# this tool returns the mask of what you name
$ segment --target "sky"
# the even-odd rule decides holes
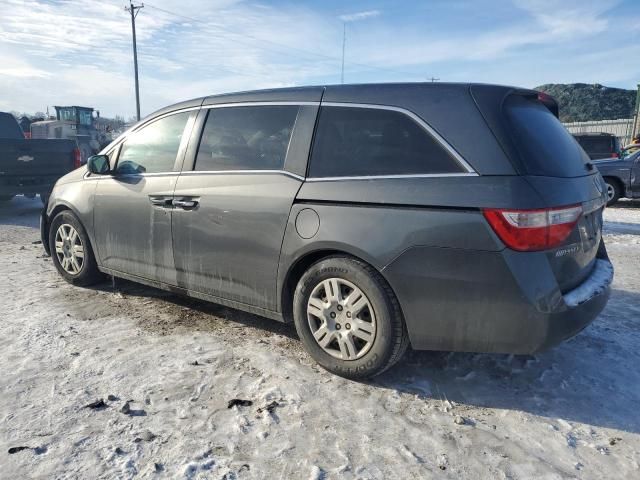
[[[218,93],[285,86],[341,83],[343,34],[346,30],[344,83],[411,81],[483,82],[532,87],[546,83],[599,83],[611,87],[636,88],[640,78],[640,0],[352,0],[274,1],[212,0],[150,0],[136,18],[142,115],[181,100]],[[128,118],[135,114],[135,102],[130,18],[123,0],[0,0],[0,111],[37,112],[56,105],[69,104],[95,107],[105,116],[121,115]]]

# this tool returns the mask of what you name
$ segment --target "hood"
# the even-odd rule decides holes
[[[87,171],[87,166],[82,166],[70,172],[58,179],[55,185],[59,185],[76,182],[82,180]]]

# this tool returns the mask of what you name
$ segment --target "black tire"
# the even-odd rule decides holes
[[[102,274],[98,269],[93,251],[88,237],[84,228],[73,212],[66,210],[57,214],[51,223],[49,230],[49,244],[52,260],[57,270],[66,281],[77,286],[86,286],[94,284],[102,279]],[[75,274],[71,274],[64,269],[56,252],[55,244],[56,234],[59,228],[63,224],[71,225],[77,232],[81,240],[84,251],[84,258],[80,270]]]
[[[606,184],[607,192],[608,197],[607,206],[610,206],[616,203],[622,195],[622,190],[619,182],[615,180],[608,177],[604,178]]]
[[[380,374],[396,363],[404,354],[409,344],[408,336],[399,304],[390,287],[376,269],[361,261],[347,256],[331,256],[316,262],[302,276],[295,290],[293,302],[293,315],[297,332],[309,354],[325,369],[340,376],[352,379],[365,379]],[[347,281],[354,285],[366,295],[375,313],[376,323],[375,337],[368,350],[362,357],[350,360],[336,358],[324,350],[315,339],[308,321],[307,306],[312,292],[323,281],[331,278],[339,278]]]

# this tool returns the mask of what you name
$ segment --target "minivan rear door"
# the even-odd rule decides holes
[[[584,151],[551,111],[539,98],[537,92],[515,90],[508,93],[499,104],[499,115],[486,115],[494,121],[487,122],[502,143],[515,168],[540,195],[546,207],[551,208],[578,206],[582,207],[582,214],[568,238],[560,245],[548,251],[547,256],[562,291],[567,291],[578,285],[590,274],[599,250],[602,232],[602,213],[606,200],[606,191],[602,178]],[[472,87],[473,94],[478,100],[479,107],[483,110],[482,87]],[[484,105],[484,108],[495,108],[495,105]]]

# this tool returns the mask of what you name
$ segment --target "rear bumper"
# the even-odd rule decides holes
[[[562,294],[544,254],[523,254],[508,250],[493,252],[423,247],[416,247],[407,251],[382,271],[398,297],[405,319],[413,349],[499,353],[530,354],[549,348],[578,333],[594,320],[603,309],[608,301],[614,271],[603,248],[603,257],[597,260],[594,270],[582,284],[572,291]]]

